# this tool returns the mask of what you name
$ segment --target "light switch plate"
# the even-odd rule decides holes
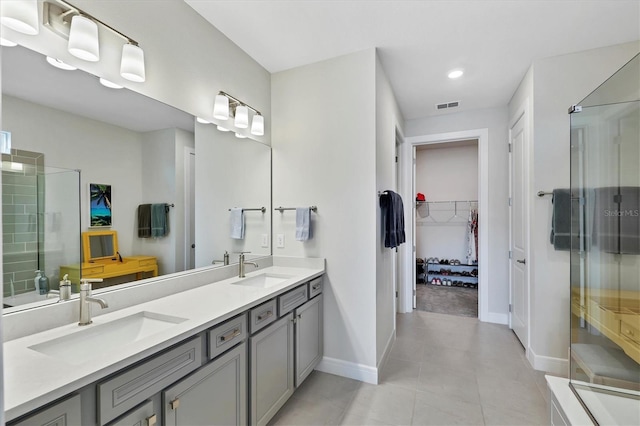
[[[285,243],[284,234],[277,234],[277,247],[279,248],[283,248],[285,247]]]
[[[265,248],[269,247],[268,234],[262,234],[262,247]]]

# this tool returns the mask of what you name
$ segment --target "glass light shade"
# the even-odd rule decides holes
[[[217,128],[219,131],[224,132],[229,132],[230,130],[222,126],[218,125]]]
[[[58,59],[48,56],[47,55],[46,59],[49,64],[57,68],[64,70],[73,71],[71,70],[76,70],[77,68],[62,61]]]
[[[210,122],[200,117],[197,117],[196,120],[198,123],[205,124],[210,124]]]
[[[229,119],[229,98],[223,95],[219,94],[215,98],[213,116],[218,119],[225,120]]]
[[[104,86],[113,89],[121,89],[124,87],[108,80],[103,78],[99,78],[99,82]]]
[[[69,36],[68,51],[75,56],[86,61],[95,62],[99,60],[99,49],[98,26],[94,21],[79,15],[77,15],[72,18]]]
[[[14,47],[18,44],[7,39],[3,38],[0,37],[0,46],[10,47]]]
[[[248,107],[243,105],[236,106],[235,115],[235,119],[234,123],[235,127],[240,128],[247,128],[249,123],[248,114]]]
[[[120,73],[123,78],[135,82],[144,82],[146,78],[144,60],[144,51],[138,46],[131,44],[123,44]]]
[[[11,29],[27,35],[36,35],[39,31],[38,6],[37,0],[2,0],[0,3],[0,14],[1,12],[0,22],[4,25]]]
[[[264,135],[264,118],[261,114],[257,114],[253,117],[251,129],[251,134],[255,135],[260,136]]]
[[[243,139],[248,137],[239,133],[235,133],[235,136],[238,138]]]

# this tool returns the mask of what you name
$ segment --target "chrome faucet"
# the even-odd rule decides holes
[[[245,276],[245,264],[250,264],[257,268],[258,268],[258,264],[254,262],[245,262],[244,254],[247,253],[251,253],[249,252],[240,252],[239,255],[239,278],[244,278]]]
[[[58,297],[58,302],[69,300],[71,296],[71,283],[68,279],[68,274],[65,274],[62,281],[61,281],[59,286],[59,290],[51,290],[47,293],[46,298],[54,298]]]
[[[81,279],[80,290],[80,316],[78,325],[82,326],[92,324],[91,313],[91,308],[90,303],[98,303],[103,309],[108,307],[108,303],[102,299],[91,297],[91,282],[102,282],[102,279]]]

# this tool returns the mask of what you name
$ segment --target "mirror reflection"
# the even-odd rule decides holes
[[[237,251],[250,251],[253,257],[271,255],[270,147],[252,140],[235,138],[233,134],[218,132],[214,125],[195,124],[193,116],[125,89],[115,90],[100,85],[96,77],[78,70],[64,71],[50,66],[42,55],[19,46],[2,48],[2,130],[10,134],[13,158],[3,155],[2,186],[12,181],[10,169],[22,160],[19,154],[29,151],[38,157],[40,170],[31,158],[22,165],[33,172],[29,179],[44,183],[21,207],[9,206],[3,198],[3,262],[4,266],[3,291],[5,305],[16,306],[38,300],[44,303],[56,303],[37,290],[35,283],[37,269],[48,280],[48,289],[55,289],[66,272],[75,285],[81,276],[104,277],[106,287],[160,275],[222,265],[225,252],[229,253],[230,263],[237,262]],[[156,264],[156,272],[151,268],[123,275],[91,272],[98,265],[80,247],[82,233],[117,232],[116,258],[118,263]],[[164,224],[166,232],[160,236],[140,236],[140,209],[156,205],[167,206]],[[92,185],[109,186],[109,203],[100,205],[103,214],[108,213],[110,226],[91,227],[92,207],[90,189]],[[245,232],[242,239],[231,238],[231,208],[264,207],[265,213],[245,212]],[[103,254],[113,252],[105,240],[87,243],[91,252],[102,246]],[[75,176],[75,181],[53,184],[53,177],[61,173]],[[27,252],[36,254],[28,261],[22,261]],[[26,190],[14,183],[15,191]],[[23,269],[18,272],[16,263],[22,263]],[[7,226],[13,228],[10,238]]]

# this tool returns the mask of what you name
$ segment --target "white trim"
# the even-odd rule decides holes
[[[505,313],[501,313],[489,312],[482,321],[486,322],[500,324],[504,325],[508,325],[509,319],[509,315]]]
[[[325,356],[321,361],[316,368],[316,370],[327,373],[337,375],[372,384],[378,384],[378,369],[374,367],[363,365]]]
[[[488,207],[489,199],[488,195],[489,179],[488,163],[489,155],[489,149],[488,128],[470,130],[409,137],[404,139],[410,149],[405,149],[405,158],[411,155],[415,146],[420,145],[472,139],[478,139],[478,171],[479,175],[478,184],[479,230],[479,250],[482,254],[479,258],[479,271],[478,284],[479,288],[478,305],[479,320],[485,322],[489,321],[490,314],[488,310],[491,283],[488,277],[488,272],[489,259],[492,254],[489,250],[488,219]],[[413,231],[415,216],[415,204],[413,204],[411,221],[406,223],[411,223]],[[408,245],[413,247],[415,241],[412,236]],[[413,307],[405,305],[405,312],[410,312]],[[405,169],[405,176],[412,171]],[[410,287],[407,281],[404,287]],[[404,164],[412,164],[410,161]],[[406,186],[411,187],[411,183]]]
[[[396,339],[396,330],[394,326],[394,329],[389,338],[385,347],[385,349],[379,362],[377,366],[377,371],[382,371],[388,359]]]
[[[569,361],[565,358],[560,358],[537,355],[530,347],[527,355],[527,359],[534,369],[540,371],[544,371],[558,376],[567,377],[569,370]]]

